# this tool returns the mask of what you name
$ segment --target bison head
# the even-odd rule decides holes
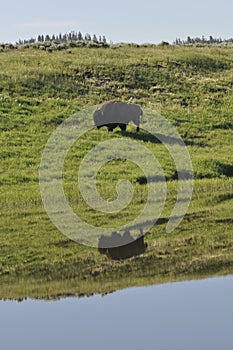
[[[94,123],[97,128],[99,129],[102,125],[103,121],[102,116],[103,118],[103,111],[100,109],[98,109],[94,112],[93,117]]]

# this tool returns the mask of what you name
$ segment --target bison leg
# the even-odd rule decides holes
[[[126,126],[128,125],[124,124],[119,124],[120,129],[123,131],[127,130],[126,129]]]
[[[117,125],[110,123],[112,124],[109,124],[107,125],[109,133],[110,132],[112,132],[116,126]]]
[[[110,123],[106,126],[108,127],[108,131],[111,132],[119,125],[116,123]]]

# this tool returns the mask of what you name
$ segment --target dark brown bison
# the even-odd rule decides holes
[[[108,131],[113,131],[118,125],[122,131],[126,129],[127,125],[131,120],[137,127],[137,131],[139,131],[140,122],[140,118],[143,112],[140,106],[136,104],[117,101],[107,101],[101,108],[96,110],[93,115],[94,122],[95,126],[99,129],[104,126],[108,127]]]

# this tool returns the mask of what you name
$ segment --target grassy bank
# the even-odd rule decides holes
[[[1,159],[0,182],[0,248],[0,298],[21,298],[25,296],[51,296],[99,292],[103,293],[133,285],[155,283],[170,280],[233,273],[233,223],[232,216],[233,194],[233,158],[232,154],[233,118],[232,74],[233,64],[233,49],[156,47],[148,48],[119,47],[113,49],[74,48],[70,52],[62,51],[47,52],[30,49],[12,50],[0,53],[0,155]],[[176,198],[177,183],[175,179],[176,168],[169,154],[163,145],[142,139],[136,140],[145,145],[155,153],[163,168],[169,189],[166,204],[160,219],[145,237],[149,249],[144,255],[122,262],[110,262],[95,249],[74,243],[60,233],[50,221],[43,207],[39,190],[38,171],[44,147],[53,130],[66,118],[84,108],[112,99],[130,100],[161,113],[175,126],[187,145],[193,164],[195,180],[194,192],[188,213],[180,225],[172,234],[166,235],[165,228]],[[100,141],[122,136],[118,129],[109,135],[105,129],[91,131],[83,141],[81,152],[77,157],[76,146],[69,153],[66,161],[67,169],[64,175],[64,189],[73,208],[94,224],[103,224],[107,226],[113,217],[104,215],[89,209],[82,200],[76,186],[77,167],[85,152]],[[101,171],[99,177],[99,190],[105,199],[114,199],[114,181],[122,177],[129,179],[134,185],[136,195],[129,210],[114,218],[115,223],[121,223],[143,207],[147,188],[136,181],[144,174],[130,162],[110,162]],[[133,138],[135,129],[132,125],[128,136]]]

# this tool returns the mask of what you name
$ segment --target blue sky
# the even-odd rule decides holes
[[[0,42],[16,41],[20,38],[24,39],[37,36],[37,34],[55,34],[60,32],[64,33],[73,30],[91,34],[104,35],[110,40],[114,42],[148,42],[157,43],[163,40],[172,42],[177,37],[185,38],[189,35],[192,36],[211,35],[224,38],[233,37],[233,0],[212,1],[208,0],[159,0],[161,1],[153,0],[135,1],[129,0],[119,0],[115,2],[107,0],[87,1],[72,0],[59,2],[55,1],[43,0],[36,2],[30,0],[12,1],[10,0],[1,5],[0,22]]]

